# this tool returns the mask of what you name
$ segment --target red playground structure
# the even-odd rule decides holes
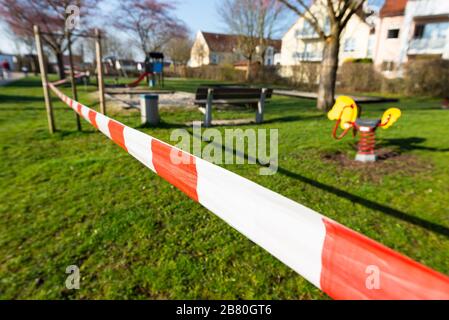
[[[145,61],[145,72],[140,75],[138,79],[131,83],[127,85],[128,88],[132,88],[136,87],[146,78],[148,83],[149,87],[154,87],[158,86],[163,87],[164,85],[164,54],[159,52],[151,52],[147,54]]]

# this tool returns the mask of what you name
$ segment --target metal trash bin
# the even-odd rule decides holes
[[[160,120],[159,113],[158,105],[159,105],[159,95],[147,94],[145,95],[141,95],[141,123],[143,124],[158,125]]]

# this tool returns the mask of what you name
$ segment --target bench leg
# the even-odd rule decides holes
[[[264,109],[266,94],[266,89],[262,89],[262,91],[260,99],[258,103],[258,105],[256,113],[256,123],[259,124],[263,123],[264,117]]]
[[[212,124],[212,108],[213,94],[213,90],[209,88],[207,100],[205,117],[204,124],[205,127],[210,127]]]

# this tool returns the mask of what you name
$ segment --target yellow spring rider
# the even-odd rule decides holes
[[[354,138],[359,131],[361,136],[358,146],[358,152],[356,157],[356,161],[365,162],[375,162],[377,159],[375,152],[376,136],[376,131],[378,127],[385,129],[387,129],[393,125],[401,116],[401,111],[397,108],[391,108],[386,111],[381,119],[363,119],[359,118],[360,111],[356,103],[352,98],[346,96],[342,96],[337,99],[335,104],[328,114],[328,118],[332,121],[337,121],[333,131],[333,137],[338,140],[343,139],[352,129]],[[337,133],[339,125],[343,131],[339,136]]]

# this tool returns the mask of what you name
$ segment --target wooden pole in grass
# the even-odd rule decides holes
[[[36,24],[33,28],[34,32],[38,57],[42,83],[45,102],[49,131],[52,135],[56,131],[54,118],[53,114],[53,110],[48,84],[48,80],[46,67],[44,61],[43,49],[42,44],[41,36],[39,28]]]
[[[96,60],[97,64],[98,82],[99,97],[100,103],[100,109],[102,114],[106,116],[106,105],[104,91],[103,67],[102,60],[102,59],[101,36],[99,30],[95,28],[96,42]]]
[[[71,80],[72,98],[76,101],[78,101],[77,90],[75,78],[74,68],[72,51],[71,44],[72,44],[70,32],[67,32],[68,48],[69,54],[70,74]],[[80,117],[79,114],[75,112],[77,128],[78,132],[82,130]]]

